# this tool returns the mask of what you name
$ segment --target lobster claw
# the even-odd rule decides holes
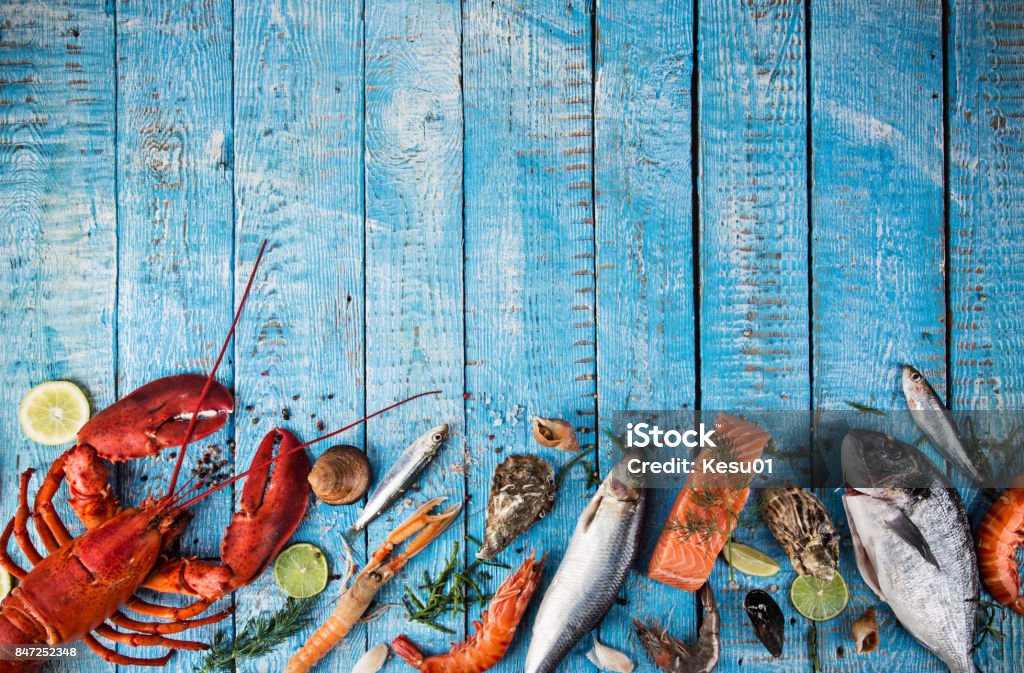
[[[274,462],[272,473],[270,462],[277,444],[279,456],[299,446],[299,441],[292,433],[281,429],[273,429],[264,437],[251,463],[252,472],[246,477],[239,509],[233,517],[222,545],[222,561],[232,569],[234,586],[243,586],[250,583],[263,572],[298,527],[306,512],[311,488],[307,480],[311,466],[305,450],[294,451]]]
[[[118,462],[158,453],[165,448],[182,444],[190,421],[207,381],[207,376],[196,374],[182,374],[161,378],[146,384],[99,412],[81,428],[78,434],[78,443],[95,449],[100,456],[111,461]],[[221,429],[233,407],[233,400],[228,390],[218,382],[212,381],[193,431],[193,439],[199,439]]]

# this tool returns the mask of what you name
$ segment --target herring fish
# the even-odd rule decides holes
[[[543,596],[535,619],[525,665],[525,673],[550,673],[555,670],[571,648],[598,624],[617,598],[638,549],[646,500],[645,490],[635,475],[628,474],[627,463],[637,454],[629,454],[611,470],[579,518],[562,560],[550,585]]]
[[[449,435],[449,427],[446,423],[431,429],[409,445],[392,465],[374,489],[360,515],[347,534],[351,535],[362,530],[378,516],[393,505],[405,494],[435,457]]]
[[[972,655],[978,623],[979,576],[967,515],[963,502],[944,475],[921,451],[888,435],[866,430],[851,430],[843,440],[841,455],[844,478],[848,485],[843,502],[850,526],[858,570],[871,589],[892,608],[898,620],[918,641],[944,661],[952,673],[976,673]]]
[[[912,416],[919,429],[924,432],[930,442],[943,457],[978,485],[984,481],[983,476],[967,451],[955,422],[951,415],[930,384],[919,371],[909,365],[904,365],[902,369],[902,389]]]

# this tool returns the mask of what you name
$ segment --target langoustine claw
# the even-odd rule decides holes
[[[1007,489],[991,507],[978,528],[978,556],[980,575],[986,587],[996,601],[1024,616],[1024,598],[1021,594],[1021,583],[1016,555],[1018,548],[1024,545],[1024,476],[1017,479],[1013,487]]]
[[[692,646],[669,635],[666,630],[653,621],[646,624],[634,619],[635,631],[644,649],[653,661],[662,669],[668,673],[710,673],[717,665],[720,655],[720,618],[713,592],[709,584],[705,583],[697,593],[702,603],[704,615],[696,643]]]
[[[476,632],[463,643],[455,644],[449,653],[427,657],[404,635],[399,635],[391,644],[396,654],[422,673],[481,673],[493,667],[505,654],[512,641],[518,625],[540,580],[546,555],[536,562],[532,552],[516,572],[509,576],[496,591],[489,607],[474,624]]]

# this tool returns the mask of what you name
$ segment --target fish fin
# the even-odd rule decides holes
[[[902,510],[898,510],[898,515],[886,523],[888,528],[920,553],[922,557],[937,569],[941,569],[937,560],[932,552],[928,543],[917,526]]]

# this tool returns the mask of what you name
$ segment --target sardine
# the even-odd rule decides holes
[[[543,597],[536,616],[526,658],[525,673],[552,673],[568,652],[580,639],[594,628],[614,603],[625,580],[638,548],[646,499],[645,490],[636,476],[629,474],[626,463],[636,455],[631,453],[621,460],[609,473],[581,515],[554,577]]]
[[[443,424],[433,428],[409,445],[387,471],[374,490],[358,518],[348,531],[349,536],[363,529],[378,516],[393,505],[405,494],[436,456],[449,435],[449,425]]]
[[[902,369],[902,388],[912,417],[919,428],[927,437],[929,441],[943,457],[978,485],[982,484],[984,478],[975,462],[966,449],[956,424],[950,413],[929,383],[920,372],[910,365],[904,365]]]
[[[841,453],[844,478],[848,485],[843,502],[850,526],[858,570],[871,589],[890,606],[901,624],[920,642],[946,663],[952,673],[974,673],[976,669],[972,656],[978,622],[979,575],[966,510],[959,495],[942,472],[919,450],[890,436],[873,431],[853,430],[844,437]]]

